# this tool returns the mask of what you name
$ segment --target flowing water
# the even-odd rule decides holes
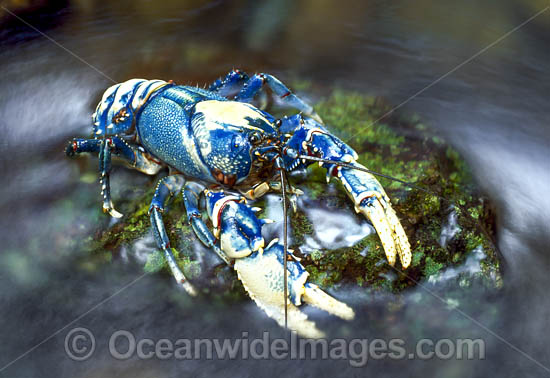
[[[277,0],[268,2],[124,1],[111,4],[82,0],[21,13],[24,19],[56,41],[57,45],[13,16],[0,23],[0,146],[2,177],[0,192],[1,217],[0,292],[1,314],[0,375],[8,377],[58,376],[130,376],[134,377],[211,376],[383,376],[504,376],[541,376],[550,374],[550,352],[545,337],[550,317],[549,273],[550,175],[548,164],[550,153],[550,11],[545,12],[422,92],[426,87],[547,6],[546,1],[398,1],[330,2]],[[473,169],[478,183],[497,206],[498,242],[504,261],[504,288],[496,293],[478,285],[462,288],[444,281],[426,283],[435,297],[419,286],[408,291],[400,302],[401,312],[390,311],[394,298],[368,295],[360,287],[340,287],[334,294],[355,307],[359,318],[350,324],[310,311],[331,337],[382,339],[401,337],[410,345],[422,338],[483,338],[486,345],[485,360],[371,360],[362,368],[351,367],[347,361],[299,360],[139,360],[117,361],[108,354],[108,339],[115,330],[127,329],[140,338],[241,338],[246,330],[251,340],[267,330],[278,338],[285,334],[251,302],[230,306],[186,297],[164,274],[146,275],[111,299],[99,304],[141,275],[144,256],[155,246],[149,236],[124,249],[110,264],[93,264],[78,244],[113,222],[98,213],[99,191],[94,168],[97,160],[67,160],[61,152],[66,139],[90,133],[89,117],[104,88],[133,77],[173,79],[180,83],[207,83],[234,67],[273,73],[286,81],[304,79],[314,83],[314,91],[305,95],[318,96],[337,86],[386,97],[397,105],[418,93],[399,110],[417,113],[462,154]],[[319,221],[308,245],[351,242],[366,229],[342,213],[342,222],[350,223],[347,237],[317,208],[310,215]],[[64,352],[64,336],[75,326],[90,328],[97,340],[96,352],[88,361],[71,361]],[[149,178],[118,168],[113,176],[114,199],[123,193],[119,188],[129,183],[138,191],[153,184]],[[69,327],[51,335],[78,317]]]

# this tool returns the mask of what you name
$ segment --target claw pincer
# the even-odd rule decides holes
[[[292,167],[299,164],[306,165],[316,161],[327,170],[327,183],[333,177],[338,178],[342,183],[348,195],[353,202],[356,212],[360,212],[369,219],[381,239],[389,264],[394,266],[398,254],[403,268],[407,268],[410,264],[412,256],[408,239],[387,195],[378,180],[356,161],[358,157],[356,152],[352,148],[330,133],[321,125],[312,119],[290,119],[285,120],[289,124],[298,123],[297,129],[287,143],[287,163]]]
[[[283,276],[285,272],[283,267],[284,252],[283,247],[275,238],[263,252],[258,251],[246,258],[236,260],[234,268],[248,293],[257,304],[261,308],[280,325],[284,327],[285,321]],[[324,333],[317,328],[314,322],[308,319],[307,315],[296,308],[305,302],[347,320],[354,319],[354,312],[350,307],[327,294],[315,285],[307,282],[309,274],[293,255],[288,251],[287,258],[288,300],[287,306],[288,320],[287,324],[289,329],[305,337],[316,338],[324,337]]]

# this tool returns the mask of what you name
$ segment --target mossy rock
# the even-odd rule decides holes
[[[381,99],[366,97],[357,93],[336,91],[326,100],[316,105],[316,109],[331,130],[355,149],[359,155],[359,161],[371,170],[415,184],[416,188],[382,177],[377,177],[387,192],[411,242],[413,257],[411,266],[404,272],[397,264],[395,269],[384,263],[384,252],[377,234],[371,234],[353,246],[334,250],[322,250],[317,256],[307,255],[302,261],[311,275],[310,279],[325,287],[347,281],[356,282],[360,285],[398,292],[429,277],[433,280],[445,269],[454,269],[457,281],[464,282],[479,278],[489,287],[498,288],[502,285],[499,266],[499,256],[494,243],[494,213],[489,201],[479,191],[468,168],[458,154],[440,138],[430,134],[429,129],[416,117],[405,117],[391,113],[391,107]],[[301,185],[311,188],[314,197],[319,201],[330,200],[353,211],[342,187],[335,200],[333,193],[327,195],[324,169],[313,166],[311,174]],[[477,269],[457,269],[469,259],[477,261]],[[454,231],[443,240],[442,230],[446,227],[453,227]]]
[[[398,262],[395,269],[386,264],[383,249],[376,233],[372,233],[350,247],[331,249],[320,249],[307,253],[300,248],[306,237],[314,232],[314,224],[301,209],[291,216],[294,254],[302,258],[302,263],[310,273],[310,280],[324,287],[349,283],[376,290],[399,292],[424,280],[437,281],[445,273],[462,286],[467,286],[474,280],[479,280],[492,290],[502,286],[498,253],[494,246],[494,214],[490,202],[479,191],[467,167],[456,151],[439,138],[431,134],[428,128],[416,117],[405,117],[389,112],[390,106],[381,99],[343,91],[335,91],[329,98],[318,103],[316,109],[332,132],[353,147],[359,155],[359,161],[371,170],[412,183],[426,191],[381,177],[379,180],[387,192],[411,242],[413,257],[411,266],[403,273]],[[171,203],[164,217],[167,232],[174,252],[180,265],[189,278],[206,282],[203,291],[220,298],[243,299],[245,294],[235,274],[228,268],[220,266],[205,270],[196,261],[192,261],[190,249],[197,240],[185,219],[181,197],[177,197]],[[149,189],[132,199],[118,204],[127,216],[110,228],[98,233],[88,245],[95,253],[116,253],[122,245],[131,243],[149,231],[150,225],[147,213],[154,186],[153,182]],[[334,190],[326,190],[325,169],[312,165],[305,176],[293,177],[293,185],[305,191],[310,204],[328,204],[354,212],[349,200],[340,184],[333,179],[330,185]],[[169,271],[160,253],[151,253],[144,268],[148,272]],[[468,260],[476,263],[474,269],[462,269]],[[267,201],[261,199],[255,206],[264,207]]]

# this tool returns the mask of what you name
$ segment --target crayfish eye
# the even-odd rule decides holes
[[[249,140],[252,143],[250,144],[256,145],[260,143],[262,139],[262,135],[258,132],[255,131],[250,135]]]

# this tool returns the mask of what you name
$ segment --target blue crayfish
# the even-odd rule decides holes
[[[139,171],[152,176],[167,166],[170,173],[159,181],[150,206],[150,217],[156,241],[162,251],[177,282],[191,295],[197,293],[178,266],[171,251],[162,216],[167,198],[182,192],[188,220],[200,241],[215,251],[223,261],[234,267],[249,294],[272,318],[305,336],[319,337],[324,334],[297,307],[304,301],[346,319],[354,318],[354,310],[307,281],[308,274],[295,256],[286,247],[286,202],[287,192],[293,199],[302,192],[291,186],[286,178],[286,172],[302,169],[315,162],[327,169],[327,181],[334,177],[340,180],[355,206],[356,211],[365,215],[374,226],[381,240],[389,263],[393,265],[398,255],[404,268],[410,264],[411,254],[408,239],[387,195],[377,180],[358,162],[356,151],[327,131],[314,109],[290,91],[281,81],[269,74],[256,74],[250,77],[240,70],[233,70],[225,78],[216,80],[207,90],[158,80],[133,79],[113,86],[106,90],[93,115],[93,139],[73,139],[67,144],[66,155],[87,152],[98,153],[103,210],[115,218],[123,216],[114,208],[110,194],[111,158],[114,154]],[[285,203],[285,244],[273,239],[266,247],[261,233],[262,225],[270,220],[256,218],[255,212],[261,209],[247,205],[247,199],[254,200],[271,191],[281,192]],[[300,113],[278,119],[250,104],[266,84],[284,106],[297,109]],[[201,217],[203,206],[212,222],[213,230],[209,229]]]

